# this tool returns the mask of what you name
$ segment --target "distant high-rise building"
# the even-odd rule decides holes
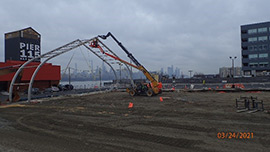
[[[107,73],[106,67],[105,66],[103,61],[102,64],[102,72],[103,74]]]
[[[161,67],[160,73],[163,74],[164,73],[164,69],[162,68]]]
[[[78,73],[77,64],[78,63],[75,63],[75,67],[74,74],[76,75]]]
[[[98,65],[95,70],[95,74],[98,75],[99,73],[99,71],[100,69]]]
[[[174,72],[175,76],[175,77],[179,78],[180,76],[180,70],[177,66],[175,69],[175,74]]]
[[[170,66],[172,67],[168,67],[167,70],[169,76],[175,75],[174,74],[173,70],[174,71],[173,69],[173,65]]]
[[[269,54],[270,52],[270,22],[262,22],[264,23],[259,23],[246,25],[242,25],[241,28],[241,42],[242,52],[241,50],[242,56],[242,66],[243,74],[246,75],[254,75],[254,76],[263,74],[263,72],[270,72],[270,64],[269,66],[270,58]]]
[[[91,67],[90,66],[90,70],[89,68],[91,74],[95,73],[94,72],[93,60],[89,60],[88,64],[89,62]]]

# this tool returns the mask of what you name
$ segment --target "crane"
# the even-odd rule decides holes
[[[137,95],[147,94],[145,95],[150,96],[156,95],[162,93],[162,84],[155,79],[143,65],[139,63],[137,59],[123,46],[121,42],[118,41],[114,35],[110,32],[109,31],[107,35],[100,35],[95,39],[91,42],[90,47],[97,48],[99,48],[102,53],[112,58],[121,62],[129,65],[143,72],[143,73],[146,77],[151,83],[149,84],[145,84],[139,83],[141,84],[137,84],[132,88],[127,88],[127,92],[132,96]],[[112,38],[127,55],[131,60],[134,64],[128,62],[120,58],[108,53],[104,51],[100,45],[98,44],[99,38],[106,40],[108,37],[112,37]]]

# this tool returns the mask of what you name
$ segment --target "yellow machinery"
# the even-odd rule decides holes
[[[134,87],[132,88],[128,88],[127,91],[131,96],[138,95],[146,94],[147,96],[151,96],[159,94],[162,92],[161,87],[162,89],[162,84],[155,79],[148,71],[144,66],[140,64],[128,50],[109,32],[107,35],[100,35],[99,37],[103,39],[105,39],[110,36],[113,38],[113,39],[121,48],[133,62],[135,64],[132,64],[115,56],[105,52],[104,51],[100,45],[98,43],[98,39],[92,41],[90,46],[95,48],[99,48],[102,53],[114,59],[129,65],[143,72],[143,73],[146,77],[151,83],[149,84],[138,84]]]

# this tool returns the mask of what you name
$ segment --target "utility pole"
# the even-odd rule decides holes
[[[102,85],[101,76],[101,68],[99,68],[99,73],[100,85],[100,90]]]
[[[71,78],[70,71],[70,67],[68,68],[69,74],[69,87],[71,84]]]
[[[131,78],[132,80],[133,77],[132,66],[130,66]],[[132,64],[132,60],[130,58],[130,64]]]
[[[232,69],[230,73],[232,78],[234,78],[235,74],[234,63],[234,61],[237,57],[236,56],[232,57],[231,56],[229,57],[232,61]]]
[[[232,73],[233,70],[233,74],[231,74],[232,80],[232,84],[233,82],[232,88],[235,88],[234,83],[235,70],[234,67],[234,61],[237,57],[236,56],[232,57],[231,56],[229,57],[232,61],[232,69],[230,73]]]

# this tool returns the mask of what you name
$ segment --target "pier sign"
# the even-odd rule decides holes
[[[34,58],[40,56],[40,44],[36,44],[27,42],[20,42],[20,60],[22,61],[26,61]],[[40,59],[39,60],[40,62]]]
[[[41,48],[40,43],[41,35],[31,27],[30,27],[16,31],[7,33],[5,33],[5,61],[9,60],[22,61],[27,61],[40,56],[41,52]],[[40,58],[33,60],[36,62],[40,62]]]

